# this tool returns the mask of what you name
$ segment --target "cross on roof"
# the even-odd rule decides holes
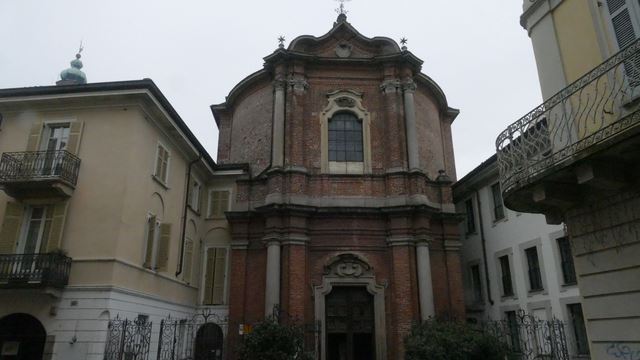
[[[345,15],[349,12],[345,9],[344,3],[352,0],[334,0],[340,2],[340,7],[334,10],[339,14],[344,15]]]

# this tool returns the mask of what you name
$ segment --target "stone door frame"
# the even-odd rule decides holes
[[[365,287],[368,292],[373,296],[374,312],[374,330],[375,356],[376,360],[387,360],[387,349],[385,315],[385,298],[384,293],[385,287],[376,283],[372,268],[359,256],[352,254],[342,254],[331,259],[325,267],[325,274],[323,277],[322,284],[314,287],[315,311],[315,318],[320,324],[321,333],[320,344],[320,360],[326,360],[326,306],[326,297],[332,290],[334,286],[355,287]]]

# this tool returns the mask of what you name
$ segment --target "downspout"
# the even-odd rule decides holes
[[[183,268],[183,264],[184,250],[186,238],[186,228],[188,207],[190,195],[190,185],[192,169],[193,165],[194,165],[202,159],[202,154],[199,154],[198,158],[190,162],[188,168],[186,186],[186,193],[183,212],[183,217],[181,233],[181,242],[179,262],[177,270],[175,274],[176,277],[182,273]]]
[[[485,278],[487,290],[487,297],[490,305],[495,305],[491,295],[490,277],[489,277],[487,256],[486,245],[486,240],[485,236],[483,223],[482,208],[479,193],[477,189],[473,189],[476,199],[478,210],[480,230],[482,248],[484,267]]]

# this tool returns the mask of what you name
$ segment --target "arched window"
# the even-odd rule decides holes
[[[363,134],[362,123],[354,114],[347,112],[341,112],[334,115],[328,122],[328,141],[329,161],[342,162],[363,162]]]

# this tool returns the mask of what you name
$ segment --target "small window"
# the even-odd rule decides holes
[[[577,281],[570,240],[566,237],[561,238],[557,239],[558,246],[560,254],[561,265],[563,277],[564,284],[567,285],[576,284]]]
[[[209,199],[208,218],[219,218],[224,217],[224,212],[228,211],[229,203],[229,198],[230,192],[228,191],[211,190],[209,195]]]
[[[168,172],[170,156],[169,152],[162,144],[158,143],[157,149],[155,169],[154,174],[155,178],[164,184],[167,184],[168,180]]]
[[[192,180],[191,185],[189,191],[189,205],[193,210],[197,212],[199,211],[200,201],[200,197],[201,187],[200,183],[196,180]]]
[[[363,162],[363,139],[362,124],[360,120],[353,114],[345,112],[335,114],[329,121],[328,126],[328,141],[329,161],[340,162]]]
[[[149,214],[147,218],[144,261],[143,266],[152,270],[165,271],[167,268],[170,237],[171,235],[171,224],[161,223],[154,214]]]
[[[483,298],[482,295],[482,288],[480,270],[480,265],[472,265],[470,269],[471,271],[471,279],[473,294],[473,299],[474,303],[482,303]]]
[[[567,305],[575,339],[576,347],[576,351],[578,355],[588,355],[590,354],[586,329],[581,304],[577,303]]]
[[[528,272],[530,288],[530,291],[538,291],[543,290],[543,286],[537,249],[535,246],[525,250],[526,260],[527,258]]]
[[[473,203],[473,199],[469,199],[465,201],[466,219],[467,234],[471,234],[476,232],[475,215]]]
[[[227,259],[227,248],[212,248],[207,249],[206,255],[205,280],[203,303],[205,305],[220,305],[225,303],[225,288]]]
[[[504,207],[502,198],[501,189],[499,183],[491,185],[491,189],[493,198],[493,207],[494,221],[497,221],[503,219],[505,215],[504,212]]]
[[[513,296],[514,294],[511,273],[509,257],[508,255],[504,255],[499,258],[501,273],[502,288],[503,292],[503,296]]]

